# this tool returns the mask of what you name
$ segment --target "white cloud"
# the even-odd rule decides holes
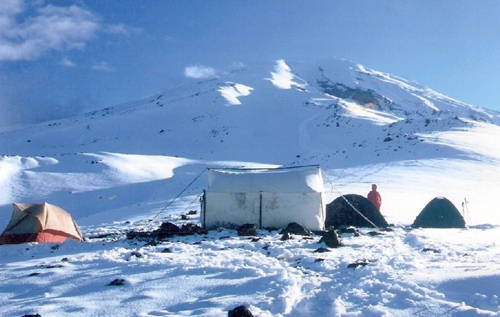
[[[90,11],[75,5],[67,7],[58,7],[51,5],[35,8],[35,14],[31,16],[27,14],[28,7],[18,0],[1,0],[0,5],[0,61],[12,61],[36,59],[45,53],[52,50],[63,50],[82,49],[90,39],[94,37],[101,26],[99,19]],[[17,15],[25,15],[25,19],[17,19]]]
[[[198,79],[203,79],[214,78],[218,77],[217,72],[217,70],[211,67],[204,66],[200,65],[192,65],[194,66],[190,66],[186,67],[184,73],[186,77]]]
[[[60,61],[60,65],[67,67],[76,67],[76,64],[69,59],[70,58],[65,57]]]
[[[103,61],[100,61],[91,66],[91,69],[95,71],[113,71],[117,70],[115,68],[111,66],[107,63]]]

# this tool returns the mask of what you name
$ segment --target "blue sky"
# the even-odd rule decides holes
[[[374,69],[406,77],[459,100],[500,111],[500,1],[488,0],[422,0],[416,1],[332,0],[328,1],[218,0],[175,1],[171,0],[77,0],[0,0],[0,124],[24,121],[36,121],[63,116],[140,99],[188,80],[185,76],[186,67],[198,65],[211,69],[227,70],[240,63],[249,64],[277,59],[314,61],[334,56],[345,58]]]

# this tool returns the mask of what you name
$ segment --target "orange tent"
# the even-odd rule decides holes
[[[14,203],[13,206],[13,212],[11,220],[4,231],[0,236],[0,244],[17,244],[31,242],[39,242],[43,243],[54,242],[58,243],[63,242],[68,238],[79,241],[83,240],[82,235],[77,225],[69,214],[61,208],[47,203],[39,204]]]

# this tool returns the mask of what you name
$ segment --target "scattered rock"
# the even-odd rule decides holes
[[[385,235],[384,234],[384,233],[376,231],[372,231],[368,232],[368,235],[373,236]]]
[[[118,278],[114,280],[107,285],[110,286],[120,286],[124,285],[125,281],[125,280],[121,278]]]
[[[143,239],[163,239],[172,237],[176,235],[187,236],[185,235],[203,234],[207,234],[207,230],[202,228],[197,225],[189,223],[187,224],[183,224],[180,228],[176,225],[172,223],[168,222],[164,222],[158,229],[151,232],[141,232],[131,231],[127,233],[127,239],[132,239],[136,238]]]
[[[141,258],[142,256],[142,254],[140,252],[134,251],[131,253],[131,257],[134,256],[138,258]]]
[[[193,224],[191,223],[187,223],[189,224],[184,224],[181,226],[179,235],[184,235],[182,236],[188,235],[192,235],[197,234],[201,235],[206,234],[209,232],[207,230],[202,228],[198,225]]]
[[[180,233],[180,228],[176,225],[170,222],[165,222],[160,225],[160,228],[152,232],[152,234],[157,235],[160,239],[168,237],[171,237]]]
[[[245,224],[237,228],[238,236],[255,236],[257,233],[257,225],[255,224]]]
[[[243,306],[239,306],[233,309],[228,311],[228,317],[253,317],[253,315],[249,309],[245,306],[241,305]]]
[[[39,314],[38,313],[34,314],[28,314],[21,317],[43,317]]]
[[[260,238],[253,238],[252,237],[251,242],[256,242],[260,241]]]
[[[320,239],[319,243],[320,243],[324,242],[328,247],[335,248],[342,246],[341,240],[338,236],[335,230],[331,230]]]
[[[361,234],[356,228],[352,227],[347,227],[349,228],[340,228],[338,231],[339,234],[351,234],[357,237],[360,236],[361,236]]]
[[[312,252],[315,253],[323,253],[330,252],[332,251],[328,249],[323,247],[321,247]]]
[[[440,253],[440,251],[436,249],[430,248],[425,248],[421,250],[423,251],[421,252],[429,252],[436,253]]]
[[[70,260],[66,257],[62,259],[61,258],[61,262],[67,262]]]
[[[197,213],[197,210],[192,210],[187,213],[189,215],[197,215],[198,211]]]
[[[32,273],[28,275],[29,277],[36,276],[40,275],[40,273],[34,272],[36,273]]]
[[[47,265],[46,268],[49,269],[56,268],[60,268],[64,267],[63,265],[59,264],[54,264],[52,265]]]
[[[189,217],[188,216],[183,214],[182,216],[181,214],[181,220],[189,220]]]
[[[288,224],[286,228],[285,228],[279,233],[282,234],[287,233],[304,236],[311,236],[312,234],[312,232],[310,230],[295,222],[291,222],[293,223]]]
[[[363,267],[369,264],[369,261],[367,260],[357,260],[357,261],[352,263],[348,265],[348,268],[352,268],[355,269],[360,266]]]
[[[314,263],[316,263],[325,261],[326,260],[322,258],[318,258],[316,259],[315,259]]]
[[[51,250],[58,250],[60,246],[58,245],[60,244],[57,244],[53,246],[52,245]]]
[[[165,248],[160,252],[163,253],[172,253],[172,250],[169,248]]]
[[[284,232],[281,238],[279,239],[282,241],[291,240],[292,238],[292,237],[289,232]]]

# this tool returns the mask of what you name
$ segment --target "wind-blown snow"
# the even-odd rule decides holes
[[[291,69],[288,65],[284,60],[277,60],[274,68],[275,72],[271,72],[272,79],[267,79],[275,86],[280,89],[290,89],[294,87],[296,88],[305,89],[305,85],[298,83],[293,80],[298,78],[292,73]]]
[[[252,87],[249,87],[242,84],[232,83],[226,83],[230,86],[226,86],[220,87],[218,91],[221,93],[222,97],[224,97],[229,105],[241,105],[241,101],[237,98],[250,95],[250,94],[253,89]]]
[[[95,157],[98,161],[95,161],[111,168],[113,176],[125,183],[137,183],[157,180],[171,178],[174,174],[174,169],[187,164],[192,164],[196,161],[174,157],[170,157],[154,155],[153,156],[137,155],[113,153],[106,153],[96,154],[86,153],[87,156]]]

